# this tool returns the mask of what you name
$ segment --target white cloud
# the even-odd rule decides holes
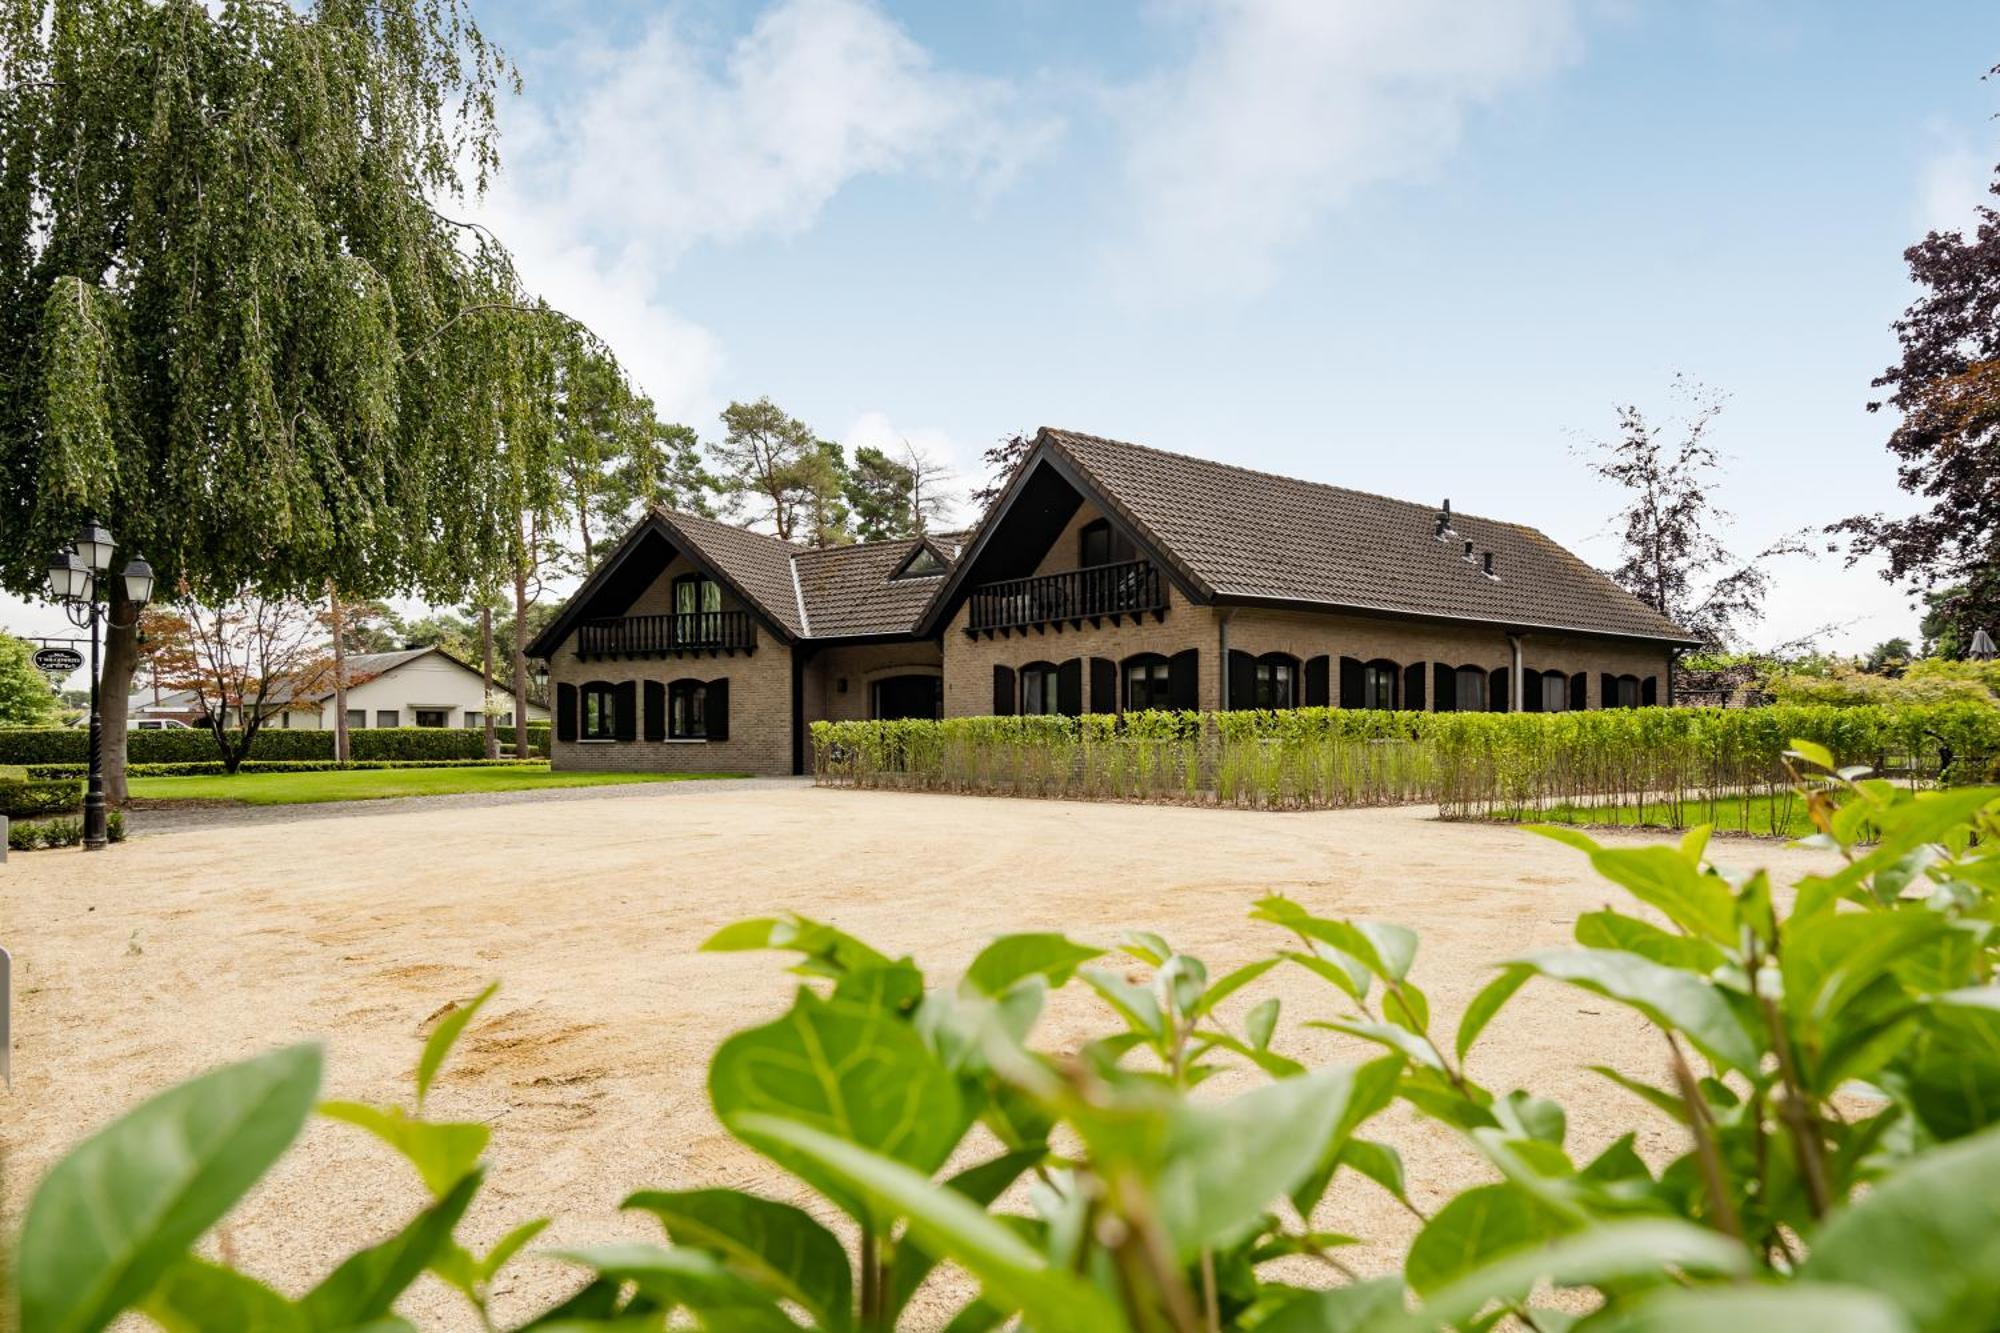
[[[1123,276],[1136,290],[1185,289],[1222,294],[1252,292],[1272,283],[1281,254],[1361,188],[1429,170],[1456,145],[1467,111],[1542,79],[1574,57],[1580,48],[1573,0],[1238,0],[1183,0],[1172,9],[1189,23],[1193,47],[1186,63],[1130,90],[1117,100],[1126,135],[1129,200],[1136,234],[1117,258]]]
[[[776,0],[741,38],[724,46],[703,40],[678,6],[655,16],[632,47],[567,47],[561,79],[540,75],[556,94],[509,108],[506,118],[507,171],[482,211],[518,256],[529,284],[606,337],[665,411],[689,419],[711,415],[721,354],[712,336],[674,316],[665,301],[673,267],[693,246],[804,231],[845,184],[861,176],[924,171],[986,190],[998,188],[1056,132],[1052,120],[1026,109],[1005,81],[940,68],[928,52],[869,0]]]
[[[1977,223],[1977,207],[1992,202],[1987,192],[1993,176],[1992,155],[1978,151],[1964,133],[1940,125],[1932,128],[1933,145],[1920,170],[1918,186],[1917,223],[1926,230],[1969,230]]]

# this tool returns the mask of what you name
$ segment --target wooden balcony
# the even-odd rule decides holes
[[[1167,607],[1166,582],[1151,561],[1139,560],[976,586],[970,596],[967,636],[976,636],[1070,628],[1136,621],[1149,614],[1163,621]]]
[[[577,651],[579,658],[590,659],[734,654],[755,652],[755,631],[750,615],[743,610],[684,614],[658,614],[587,620],[578,627]]]

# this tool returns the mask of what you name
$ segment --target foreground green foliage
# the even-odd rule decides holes
[[[1283,896],[1254,903],[1274,942],[1270,954],[1220,975],[1153,933],[1132,934],[1110,949],[1043,932],[998,938],[950,985],[827,924],[786,916],[738,922],[705,947],[787,954],[801,980],[784,1015],[725,1040],[708,1071],[713,1110],[730,1133],[793,1177],[785,1201],[727,1188],[635,1192],[625,1206],[658,1219],[664,1240],[553,1251],[581,1271],[573,1294],[520,1329],[886,1330],[909,1325],[913,1297],[948,1262],[956,1331],[1015,1326],[1056,1333],[1429,1329],[1748,1330],[1795,1328],[1903,1333],[1994,1328],[2000,1311],[2000,994],[1994,980],[2000,789],[1923,793],[1846,771],[1808,741],[1790,759],[1820,772],[1803,798],[1839,868],[1801,880],[1787,912],[1765,872],[1730,873],[1709,862],[1705,829],[1674,845],[1604,848],[1574,829],[1551,830],[1631,899],[1576,921],[1576,946],[1506,958],[1454,1026],[1433,1018],[1414,933],[1388,922],[1326,918]],[[394,1302],[427,1269],[462,1294],[489,1328],[494,1280],[545,1225],[526,1219],[483,1256],[460,1247],[452,1232],[481,1183],[488,1126],[427,1120],[426,1095],[491,989],[441,1020],[420,1055],[409,1107],[326,1102],[319,1112],[375,1136],[409,1162],[433,1200],[387,1239],[352,1256],[295,1300],[190,1248],[281,1155],[314,1108],[319,1051],[298,1046],[214,1072],[154,1099],[87,1140],[49,1174],[30,1203],[18,1249],[23,1333],[87,1333],[134,1309],[172,1330],[395,1330]],[[1569,986],[1631,1012],[1652,1036],[1623,1068],[1597,1070],[1670,1131],[1670,1150],[1642,1154],[1637,1130],[1609,1143],[1573,1144],[1564,1108],[1539,1091],[1482,1083],[1476,1052],[1523,987]],[[1489,1163],[1491,1175],[1430,1209],[1389,1140],[1411,1115],[1460,1138]],[[1362,1278],[1342,1258],[1354,1190],[1386,1191],[1420,1222],[1398,1273]],[[1094,994],[1109,1021],[1095,1038],[1047,1051],[1032,1036],[1050,992],[1075,984]],[[1313,1069],[1286,1048],[1300,1024],[1342,1033],[1380,1052],[1356,1064]],[[1279,967],[1319,979],[1325,1001],[1294,1017],[1260,989]],[[1226,1073],[1228,1096],[1201,1086]]]
[[[1753,709],[1655,708],[1524,714],[1395,712],[1320,708],[1211,714],[1156,712],[1082,717],[983,717],[925,721],[814,723],[815,776],[830,785],[1098,799],[1171,800],[1278,809],[1437,802],[1448,817],[1532,817],[1558,807],[1585,812],[1600,806],[1657,808],[1656,823],[1685,828],[1704,821],[1776,834],[1788,831],[1794,811],[1784,753],[1792,738],[1807,738],[1849,761],[1923,781],[1979,781],[2000,754],[2000,708],[1963,702],[1909,707],[1790,706]]]

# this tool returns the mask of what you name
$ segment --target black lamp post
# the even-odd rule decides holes
[[[108,844],[108,821],[103,788],[98,625],[112,623],[108,603],[99,604],[100,578],[109,571],[115,547],[113,536],[94,520],[87,520],[70,546],[55,554],[48,573],[48,593],[61,604],[73,624],[90,632],[89,770],[84,807],[84,848],[98,851]],[[155,574],[145,560],[136,558],[127,563],[121,575],[134,616],[151,600]]]

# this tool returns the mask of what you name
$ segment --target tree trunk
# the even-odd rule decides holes
[[[529,757],[529,723],[526,645],[527,637],[526,617],[528,606],[526,570],[517,566],[514,573],[515,612],[513,625],[511,663],[515,718],[516,758]]]
[[[481,607],[481,630],[482,650],[484,753],[489,760],[499,758],[498,734],[493,706],[495,697],[493,666],[494,646],[491,605],[487,604]],[[527,756],[517,751],[517,759]]]
[[[342,764],[348,763],[350,754],[346,701],[347,680],[345,662],[344,627],[344,612],[338,591],[329,580],[330,626],[333,638],[335,761]]]
[[[127,771],[128,702],[138,662],[138,610],[126,598],[122,578],[108,578],[110,615],[104,636],[100,696],[103,741],[102,760],[105,800],[110,808],[121,808],[129,799]]]

